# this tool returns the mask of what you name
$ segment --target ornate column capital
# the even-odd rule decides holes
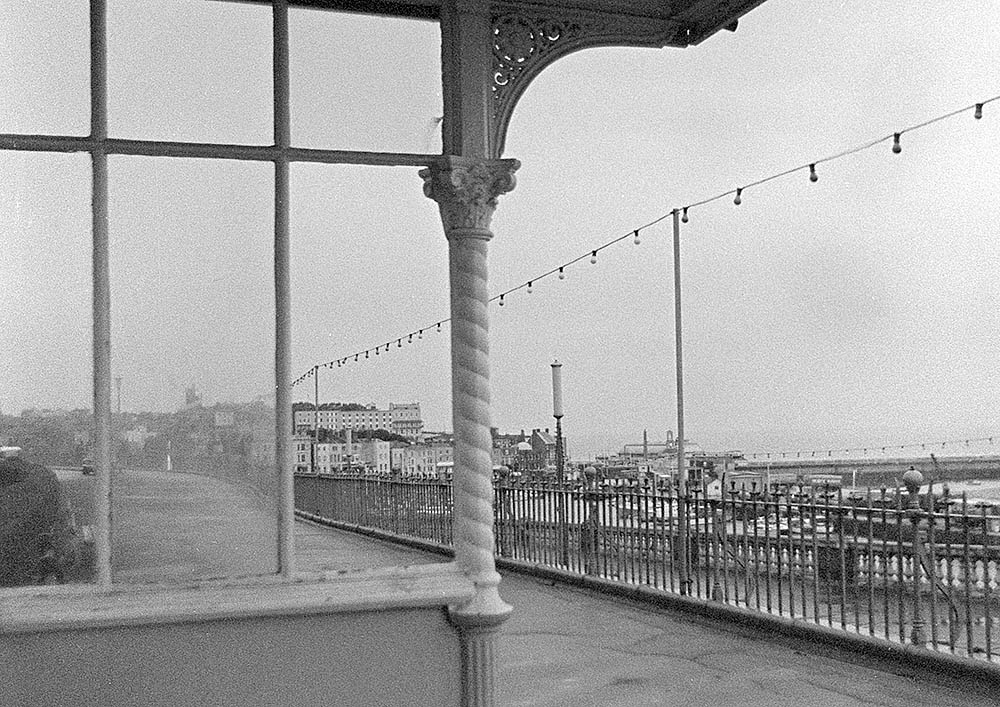
[[[446,235],[450,239],[454,237],[471,237],[487,240],[491,239],[490,223],[497,204],[497,197],[512,190],[516,183],[514,173],[520,166],[520,161],[512,159],[487,159],[444,156],[438,163],[419,172],[424,182],[424,194],[438,203]]]

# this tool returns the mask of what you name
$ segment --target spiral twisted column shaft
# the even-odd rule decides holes
[[[495,585],[494,563],[492,461],[491,457],[488,319],[487,304],[487,241],[472,237],[452,238],[449,249],[450,265],[452,330],[451,337],[453,412],[453,426],[455,437],[455,532],[456,560],[479,585]]]
[[[463,703],[467,705],[493,705],[494,646],[496,630],[512,610],[498,595],[499,578],[494,561],[492,450],[489,379],[488,284],[487,249],[492,235],[489,226],[499,195],[514,189],[514,171],[520,166],[516,160],[490,160],[474,158],[445,157],[437,164],[421,171],[425,194],[438,203],[449,246],[453,426],[455,438],[453,487],[454,497],[454,535],[456,562],[475,584],[476,594],[467,604],[451,607],[452,621],[458,626],[462,642]]]

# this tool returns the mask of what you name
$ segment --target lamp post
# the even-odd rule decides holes
[[[583,559],[585,573],[590,575],[599,573],[598,529],[599,524],[597,471],[594,466],[588,465],[584,470],[586,483],[584,496],[586,503],[586,517],[581,532],[581,552]]]
[[[565,466],[561,422],[563,416],[561,363],[556,360],[551,364],[552,372],[553,402],[553,415],[556,421],[556,458],[557,474],[560,487],[565,483]]]
[[[568,568],[568,532],[566,515],[565,460],[561,422],[563,416],[561,363],[557,360],[551,364],[552,372],[553,400],[553,415],[556,421],[556,460],[558,484],[557,490],[558,498],[558,521],[562,564]]]
[[[923,564],[923,540],[920,527],[921,521],[924,516],[924,511],[921,507],[919,491],[924,479],[922,473],[912,467],[902,475],[902,480],[908,492],[907,504],[905,515],[909,518],[913,533],[912,545],[913,605],[912,627],[910,635],[910,640],[913,645],[925,646],[927,642],[921,605],[921,575]],[[934,587],[934,579],[933,574],[930,578],[932,592]]]

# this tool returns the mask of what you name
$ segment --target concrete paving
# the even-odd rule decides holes
[[[981,689],[929,681],[864,664],[858,656],[779,636],[770,636],[612,598],[593,592],[520,575],[506,574],[500,589],[503,598],[514,606],[514,613],[505,625],[499,651],[498,695],[501,706],[535,705],[577,707],[648,706],[677,707],[717,706],[722,707],[847,707],[869,705],[908,707],[976,707],[1000,704]],[[440,557],[341,531],[299,522],[295,538],[309,537],[310,552],[321,558],[327,547],[344,565],[359,568],[441,561]]]
[[[506,575],[500,593],[516,609],[505,627],[499,650],[498,694],[501,705],[643,706],[705,706],[846,707],[856,705],[971,707],[1000,704],[980,686],[939,679],[930,680],[867,663],[852,654],[782,637],[766,635],[626,601],[525,576]],[[116,552],[119,573],[134,581],[154,579],[183,580],[229,572],[243,574],[257,572],[273,563],[273,518],[253,495],[218,481],[190,475],[134,472],[122,479],[117,502],[140,512],[127,515]],[[296,564],[303,571],[357,569],[446,561],[439,556],[300,521],[296,525]]]
[[[507,705],[641,706],[803,706],[844,707],[862,705],[936,706],[994,705],[998,702],[984,695],[924,681],[859,664],[853,656],[820,649],[814,645],[692,619],[689,615],[672,614],[564,586],[551,586],[527,578],[507,576],[500,593],[515,606],[515,614],[507,624],[500,652],[501,703]]]

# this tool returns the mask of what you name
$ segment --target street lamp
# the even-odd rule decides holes
[[[921,507],[919,490],[924,480],[923,475],[912,466],[901,476],[908,493],[905,515],[910,521],[913,533],[912,546],[913,584],[913,605],[912,628],[910,636],[911,644],[919,646],[925,646],[927,642],[921,605],[921,575],[924,565],[923,540],[920,525],[925,513]],[[932,593],[934,590],[934,565],[930,565],[931,572],[929,577]],[[897,521],[902,525],[903,517]],[[930,515],[932,523],[934,515]]]
[[[597,468],[589,464],[584,470],[586,485],[584,495],[586,506],[586,515],[581,532],[581,552],[583,556],[584,568],[585,573],[589,575],[599,573],[599,555],[598,542],[599,536],[598,531],[599,525]]]
[[[553,402],[553,415],[556,421],[556,459],[557,473],[560,486],[565,483],[565,466],[561,421],[563,414],[561,363],[557,360],[551,364],[552,372]]]
[[[556,461],[558,481],[558,518],[561,539],[562,561],[563,565],[568,567],[568,531],[566,513],[565,464],[561,422],[563,416],[561,364],[557,359],[551,364],[552,372],[553,398],[553,415],[556,421]]]

